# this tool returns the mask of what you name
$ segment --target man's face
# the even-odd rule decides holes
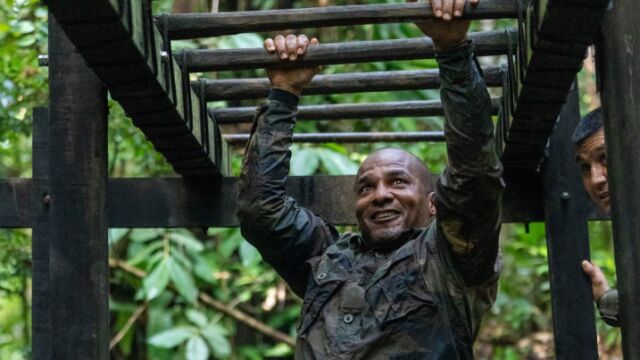
[[[587,192],[596,204],[606,213],[610,213],[610,199],[609,194],[607,169],[606,152],[604,130],[601,129],[583,141],[578,147],[576,153],[576,159],[581,172],[583,184]]]
[[[396,149],[386,149],[377,152],[368,157],[361,166],[356,177],[356,214],[360,229],[365,239],[374,244],[380,244],[397,239],[404,232],[413,228],[426,226],[430,220],[429,203],[428,197],[419,178],[416,160],[408,154]]]

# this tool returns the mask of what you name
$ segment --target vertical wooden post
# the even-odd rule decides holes
[[[38,205],[37,210],[34,214],[34,222],[32,230],[32,347],[32,359],[50,359],[50,343],[51,325],[49,305],[49,248],[48,235],[49,231],[48,222],[48,174],[49,119],[48,108],[39,107],[34,109],[33,114],[32,155],[32,173],[34,188],[34,198]]]
[[[551,289],[556,358],[560,360],[567,359],[585,360],[598,358],[593,302],[590,282],[583,272],[580,261],[589,258],[589,246],[587,220],[589,200],[580,180],[579,171],[575,163],[575,150],[570,137],[580,119],[577,83],[576,81],[559,116],[558,123],[550,139],[549,155],[544,168],[545,217]]]
[[[49,298],[51,320],[50,345],[52,359],[108,359],[109,329],[108,304],[108,258],[107,225],[105,201],[107,178],[107,91],[87,65],[51,15],[49,21],[49,80],[50,102],[49,153],[49,189],[50,200],[48,212],[49,236]]]
[[[598,49],[598,55],[602,63],[602,72],[599,77],[603,80],[602,101],[605,114],[605,131],[608,155],[607,157],[615,255],[616,262],[623,350],[625,359],[640,359],[640,220],[640,193],[637,188],[640,181],[640,24],[638,20],[640,9],[636,0],[614,0],[612,9],[606,14],[603,26],[603,47]]]

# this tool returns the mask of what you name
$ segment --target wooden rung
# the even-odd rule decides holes
[[[409,101],[356,104],[319,105],[299,106],[297,117],[298,120],[331,120],[368,118],[399,117],[440,116],[444,116],[444,110],[441,102],[436,100],[431,100],[427,101]],[[256,112],[255,107],[239,107],[237,108],[229,108],[209,109],[210,116],[217,120],[217,124],[227,124],[250,123],[252,122]],[[492,113],[497,116],[500,105],[500,99],[494,98],[492,101]]]
[[[171,39],[185,39],[253,32],[259,32],[294,29],[384,23],[412,22],[434,18],[433,11],[428,3],[410,3],[402,4],[358,5],[321,7],[296,9],[215,13],[179,14],[165,15],[168,34]],[[484,19],[517,18],[517,8],[514,0],[484,0],[475,6],[467,6],[461,19]]]
[[[329,133],[309,133],[293,134],[293,142],[300,143],[365,143],[388,142],[444,142],[444,132],[440,131],[422,131],[420,132],[351,132]],[[223,139],[227,141],[230,145],[244,145],[249,139],[249,134],[245,133],[243,134],[227,134],[223,135]]]
[[[280,60],[277,54],[270,54],[262,48],[240,49],[201,49],[183,50],[186,54],[186,62],[189,72],[201,72],[252,69],[271,67],[303,67],[317,65],[356,63],[380,61],[407,60],[434,58],[435,54],[434,47],[431,39],[426,37],[417,38],[379,41],[366,41],[322,44],[310,47],[305,56],[293,62]],[[515,36],[514,32],[494,31],[469,33],[469,38],[474,41],[476,49],[476,55],[481,56],[507,54],[507,44],[508,36]],[[181,66],[185,66],[182,55],[177,55],[176,60]]]
[[[331,75],[318,75],[304,88],[303,95],[309,95],[367,92],[431,89],[437,89],[440,85],[439,70],[426,70],[397,71],[350,73]],[[252,99],[268,97],[271,86],[268,78],[251,78],[247,79],[205,80],[205,101]],[[502,87],[502,73],[500,67],[490,67],[483,69],[486,84],[491,87]],[[192,86],[199,86],[199,82],[192,82]]]

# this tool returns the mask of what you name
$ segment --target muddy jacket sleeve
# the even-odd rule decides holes
[[[498,251],[498,240],[501,222],[501,196],[504,185],[501,178],[502,166],[497,156],[491,114],[491,102],[483,77],[473,55],[473,44],[469,41],[466,45],[437,55],[441,78],[441,94],[445,115],[445,137],[447,144],[448,164],[436,187],[436,205],[439,230],[444,236],[452,263],[467,285],[479,285],[496,278],[499,274]]]
[[[308,277],[307,260],[314,256],[321,254],[328,244],[334,242],[338,235],[335,229],[309,210],[298,206],[293,198],[288,196],[285,188],[291,155],[290,149],[296,114],[298,98],[294,95],[278,89],[273,89],[268,100],[258,108],[249,142],[246,148],[239,185],[238,214],[242,235],[259,250],[264,260],[273,266],[297,295],[303,297]]]
[[[615,289],[608,289],[603,295],[597,302],[598,307],[601,317],[608,325],[618,327],[620,326],[619,319],[619,310],[618,291]]]

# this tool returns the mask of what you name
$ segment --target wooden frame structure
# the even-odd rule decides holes
[[[108,359],[108,276],[107,227],[182,227],[235,226],[235,180],[228,175],[228,146],[247,138],[242,134],[222,134],[218,124],[250,121],[252,109],[207,109],[207,101],[262,97],[269,88],[264,78],[190,82],[190,72],[257,68],[281,63],[261,50],[186,50],[173,54],[170,40],[255,31],[392,22],[410,22],[434,17],[427,4],[370,5],[218,14],[191,14],[152,16],[149,0],[49,0],[50,22],[50,106],[34,110],[33,179],[0,179],[0,227],[33,227],[34,298],[33,311],[33,359]],[[502,87],[503,97],[495,101],[499,150],[506,168],[507,190],[503,200],[505,222],[546,221],[547,228],[556,350],[557,359],[597,359],[595,324],[590,286],[579,265],[589,254],[586,220],[603,217],[592,208],[578,180],[569,137],[579,118],[578,97],[574,82],[586,49],[598,35],[608,0],[485,0],[476,8],[466,8],[464,18],[517,18],[518,31],[473,33],[479,55],[507,55],[504,67],[484,69],[488,85]],[[638,61],[627,49],[640,46],[633,0],[616,0],[605,26],[604,95],[611,164],[614,233],[621,298],[622,331],[625,359],[640,359],[640,248],[633,242],[640,237],[638,195],[623,193],[639,179],[640,125],[633,121],[639,108],[631,99],[640,96],[638,72],[624,73],[625,69],[637,69]],[[158,179],[108,179],[106,171],[106,89],[182,178]],[[424,39],[320,45],[293,66],[433,57],[433,45]],[[351,177],[292,177],[287,187],[300,202],[336,224],[353,223]],[[437,71],[321,75],[311,83],[308,94],[436,88],[439,81]],[[443,114],[438,102],[399,103],[338,105],[322,108],[302,107],[300,117],[319,120],[393,115],[432,116]],[[367,134],[296,134],[298,141],[441,141],[441,133]]]

